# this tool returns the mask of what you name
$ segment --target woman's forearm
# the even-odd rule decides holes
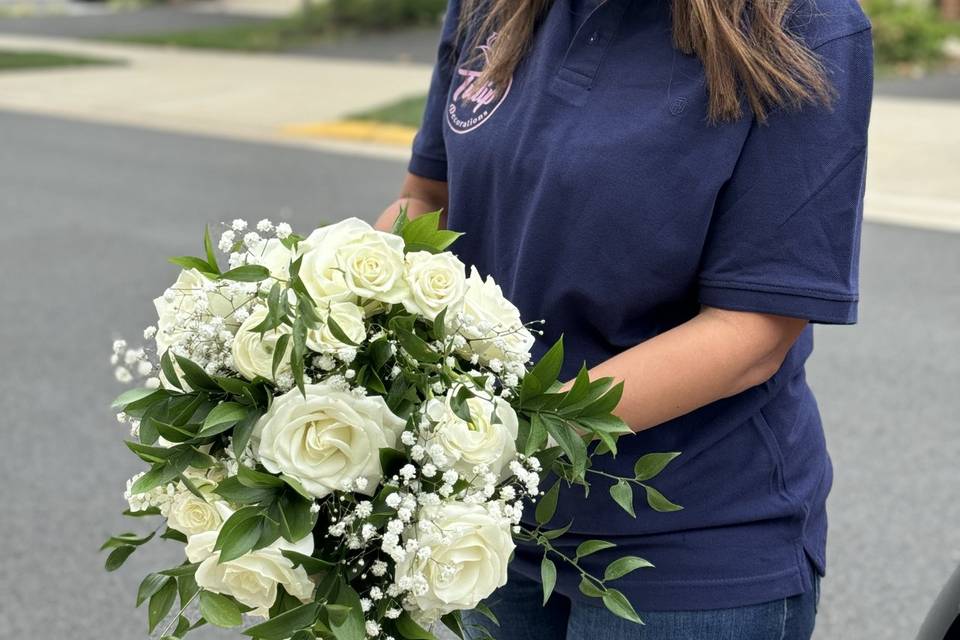
[[[689,321],[642,343],[592,368],[591,377],[612,377],[624,383],[624,393],[616,412],[634,431],[644,430],[766,381],[779,369],[787,352],[806,324],[806,320],[764,314],[734,312],[705,307],[701,313]]]
[[[394,222],[401,211],[405,210],[408,218],[412,219],[427,213],[439,210],[443,211],[441,220],[444,225],[449,196],[446,182],[427,179],[412,174],[408,174],[401,188],[401,196],[386,208],[375,223],[375,227],[384,231],[389,231],[393,226]]]

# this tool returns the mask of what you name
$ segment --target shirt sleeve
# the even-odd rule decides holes
[[[449,0],[443,26],[436,60],[421,126],[413,142],[411,159],[408,166],[409,172],[425,178],[441,181],[447,181],[447,164],[443,130],[448,93],[457,59],[458,45],[457,40],[460,0]]]
[[[706,241],[699,272],[699,301],[707,306],[804,318],[817,323],[852,324],[857,321],[859,259],[866,161],[867,132],[872,95],[873,67],[870,30],[865,30],[822,43],[817,49],[836,94],[832,104],[772,113],[767,124],[753,123],[732,175],[718,196]]]

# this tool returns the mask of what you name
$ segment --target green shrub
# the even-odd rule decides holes
[[[940,61],[943,56],[943,43],[948,34],[957,32],[957,27],[943,21],[934,8],[895,0],[868,0],[863,3],[873,23],[873,33],[876,62],[881,65],[893,65],[907,63],[930,63]]]
[[[322,21],[331,26],[362,29],[386,29],[411,25],[435,23],[443,13],[447,4],[446,0],[328,0],[328,3],[318,5],[311,12],[314,16],[306,15],[305,19]]]

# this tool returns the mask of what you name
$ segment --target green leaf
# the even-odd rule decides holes
[[[536,504],[535,515],[536,521],[539,525],[543,525],[550,521],[554,515],[556,511],[559,493],[559,489],[560,481],[558,480],[553,485],[540,499]]]
[[[167,484],[179,476],[182,469],[166,460],[165,462],[156,464],[133,484],[130,490],[133,495],[147,492],[156,487]]]
[[[548,389],[552,384],[556,382],[562,367],[564,355],[563,337],[561,337],[554,344],[525,376],[524,381],[528,376],[532,376],[538,380],[544,390]]]
[[[272,367],[271,371],[273,379],[276,379],[279,368],[282,363],[287,352],[289,342],[291,338],[291,334],[287,333],[283,333],[278,337],[272,359]]]
[[[610,563],[606,568],[604,575],[604,581],[610,581],[618,579],[628,574],[637,569],[644,568],[651,568],[655,565],[644,559],[636,556],[624,556]]]
[[[499,620],[489,607],[485,603],[480,603],[475,607],[474,611],[484,616],[497,626],[499,626]]]
[[[423,250],[435,253],[444,251],[463,234],[447,230],[440,229],[440,218],[442,211],[437,211],[421,215],[403,225],[400,235],[404,239],[406,251]]]
[[[164,575],[175,577],[190,576],[194,575],[200,563],[187,563],[176,567],[158,572]]]
[[[607,589],[602,596],[603,602],[607,609],[616,615],[631,622],[642,625],[643,622],[632,606],[627,598],[619,591],[615,589]]]
[[[315,522],[315,517],[311,512],[312,500],[306,499],[295,492],[289,490],[282,494],[277,504],[280,514],[280,532],[285,539],[291,542],[298,542],[307,536],[312,532]]]
[[[400,208],[399,212],[393,223],[391,231],[394,235],[402,235],[403,230],[409,221],[407,214],[407,204],[402,204]]]
[[[285,483],[281,478],[270,474],[257,471],[243,465],[240,465],[236,476],[242,485],[252,488],[272,488],[283,487]]]
[[[173,580],[170,576],[166,576],[161,573],[148,573],[146,578],[140,583],[140,587],[137,591],[137,605],[138,607],[145,602],[154,594],[162,588],[168,581]]]
[[[236,476],[231,476],[220,482],[214,492],[230,502],[247,505],[264,502],[273,499],[277,493],[277,489],[273,487],[248,487],[243,485]]]
[[[161,370],[168,383],[182,390],[183,388],[178,375],[174,366],[171,352],[168,348],[162,355],[160,360]]]
[[[215,276],[219,272],[212,269],[208,262],[200,258],[189,256],[170,257],[168,261],[187,270],[194,269],[208,276]]]
[[[573,386],[568,390],[559,404],[559,408],[565,408],[580,402],[585,399],[589,391],[590,386],[589,371],[584,363],[576,376]]]
[[[444,340],[447,334],[446,327],[446,317],[448,308],[444,307],[434,318],[432,326],[433,337],[437,340]]]
[[[221,551],[219,561],[223,563],[240,557],[251,551],[257,543],[263,531],[263,523],[264,519],[260,509],[253,507],[244,507],[233,514],[223,525],[215,543],[214,549]]]
[[[461,612],[458,610],[441,616],[441,622],[449,631],[462,640],[466,639],[466,635],[461,616]]]
[[[155,536],[155,531],[145,536],[140,536],[134,533],[126,533],[117,535],[110,538],[100,547],[100,551],[112,548],[129,545],[132,546],[140,546],[150,541]]]
[[[270,271],[266,267],[259,265],[243,265],[230,270],[220,275],[220,279],[241,282],[260,282],[270,277]]]
[[[544,607],[552,594],[556,584],[557,576],[557,571],[555,563],[544,555],[541,564],[541,579],[543,594],[543,604]]]
[[[580,592],[589,597],[603,597],[604,591],[598,587],[593,581],[586,577],[583,577],[579,585]]]
[[[609,492],[614,501],[624,509],[627,513],[636,519],[636,515],[633,502],[634,499],[632,486],[626,481],[621,479],[615,484],[610,487]]]
[[[437,640],[436,636],[423,628],[415,622],[405,610],[402,615],[396,620],[396,630],[407,640]]]
[[[547,430],[543,420],[539,413],[531,413],[529,421],[530,427],[528,437],[524,447],[523,453],[529,456],[542,449],[547,440]]]
[[[618,405],[622,396],[623,390],[623,382],[615,384],[615,385],[601,397],[581,410],[581,416],[592,416],[605,415],[611,413]]]
[[[397,325],[394,330],[397,340],[403,349],[407,351],[412,357],[421,362],[426,363],[433,363],[439,361],[442,356],[434,350],[421,338],[412,331]]]
[[[602,540],[592,539],[583,542],[577,547],[576,556],[579,559],[606,549],[614,548],[616,545],[610,542]]]
[[[379,449],[379,457],[382,474],[386,478],[396,475],[399,471],[407,462],[407,456],[404,452],[394,449],[385,447]]]
[[[213,273],[218,274],[221,272],[217,261],[209,231],[209,226],[206,225],[204,235],[204,248],[209,268]]]
[[[157,394],[157,389],[138,388],[131,389],[123,393],[112,402],[111,407],[114,410],[123,410],[126,406],[143,399]]]
[[[588,458],[586,445],[581,437],[566,423],[548,413],[543,419],[548,432],[555,440],[570,460],[573,467],[573,474],[575,479],[580,479],[584,477]]]
[[[200,592],[199,599],[200,612],[209,623],[222,628],[232,628],[241,625],[243,621],[241,612],[233,600],[220,594],[205,590]]]
[[[262,414],[258,411],[248,411],[247,415],[234,427],[232,444],[235,454],[239,456],[245,450],[256,425]]]
[[[681,454],[678,452],[670,452],[666,453],[653,453],[647,454],[639,458],[636,463],[634,469],[636,480],[641,481],[645,481],[651,479],[656,476],[675,458]]]
[[[291,561],[295,567],[302,566],[308,575],[314,575],[322,573],[332,567],[336,566],[334,563],[288,550],[281,550],[282,555]]]
[[[181,607],[186,607],[191,603],[194,598],[198,596],[199,588],[195,579],[195,573],[192,573],[176,577],[177,586]]]
[[[168,581],[155,593],[150,597],[148,607],[148,625],[149,633],[152,633],[159,622],[163,620],[170,611],[177,596],[177,590],[175,581]]]
[[[136,549],[136,547],[132,545],[123,545],[115,548],[108,556],[105,562],[105,566],[106,570],[112,572],[119,568]]]
[[[647,485],[643,485],[646,491],[646,497],[649,506],[656,511],[661,512],[670,512],[682,510],[682,506],[673,503],[664,496],[656,489]]]
[[[359,346],[359,343],[351,339],[333,317],[332,314],[328,314],[325,321],[333,337],[341,343],[351,346]]]
[[[194,389],[199,389],[216,392],[220,391],[220,387],[216,383],[202,368],[187,358],[180,356],[176,356],[177,363],[179,364],[187,383]]]
[[[364,622],[359,597],[355,590],[345,582],[341,582],[337,592],[335,603],[346,606],[351,610],[342,622],[335,623],[331,620],[331,630],[337,640],[363,640],[365,636]]]
[[[228,430],[246,417],[250,408],[234,402],[224,402],[214,407],[206,417],[200,430],[199,435],[204,436],[209,436],[218,434]]]
[[[313,602],[297,607],[278,615],[267,621],[248,628],[242,632],[244,635],[251,636],[260,640],[284,640],[291,637],[295,632],[312,626],[319,610],[319,603]]]

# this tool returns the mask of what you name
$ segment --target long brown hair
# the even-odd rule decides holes
[[[753,113],[762,122],[772,108],[797,109],[806,104],[828,104],[832,98],[832,91],[818,57],[785,27],[785,21],[793,0],[672,0],[673,39],[676,47],[684,53],[696,55],[703,63],[709,95],[708,118],[713,122],[737,120],[743,115],[742,100],[745,96]],[[460,18],[460,36],[466,33],[468,24],[477,25],[470,40],[482,43],[492,33],[497,32],[497,45],[487,52],[487,63],[482,79],[501,85],[506,83],[529,48],[538,19],[546,12],[553,0],[463,0]]]

